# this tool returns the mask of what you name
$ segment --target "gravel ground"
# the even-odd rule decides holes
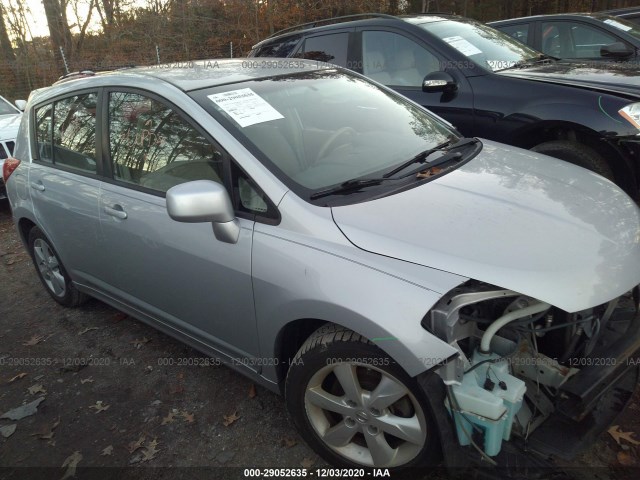
[[[13,227],[7,202],[0,200],[0,414],[39,400],[35,413],[18,420],[0,419],[0,479],[45,478],[98,478],[102,473],[107,478],[244,478],[244,468],[313,468],[326,466],[304,443],[291,426],[281,398],[223,366],[200,367],[187,364],[201,357],[197,352],[94,299],[78,309],[63,308],[51,300],[38,280],[29,256],[24,250]],[[592,449],[566,466],[588,467],[589,478],[640,478],[638,447],[640,436],[638,396],[617,423],[631,435],[618,443],[606,432]]]

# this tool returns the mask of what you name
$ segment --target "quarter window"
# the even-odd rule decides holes
[[[223,155],[220,148],[213,145],[191,125],[183,120],[178,113],[163,103],[143,95],[132,93],[114,92],[109,95],[109,140],[114,179],[162,192],[176,185],[188,181],[204,179],[222,183],[223,171]]]
[[[36,112],[36,131],[38,155],[39,160],[45,162],[53,162],[52,146],[51,142],[52,138],[52,116],[53,106],[50,104],[37,109]]]

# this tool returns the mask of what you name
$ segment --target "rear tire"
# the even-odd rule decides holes
[[[559,140],[557,141],[550,141],[534,146],[531,151],[551,156],[588,169],[614,182],[615,182],[615,176],[611,167],[597,152],[590,148],[575,142]]]
[[[411,377],[376,345],[352,331],[329,323],[313,333],[302,346],[292,361],[286,378],[285,393],[287,408],[297,429],[310,446],[322,457],[333,465],[349,468],[389,468],[397,471],[409,467],[435,465],[441,456],[440,439],[426,394]]]
[[[85,302],[88,298],[87,296],[76,289],[66,271],[57,253],[44,233],[38,227],[34,227],[30,230],[28,239],[29,251],[42,284],[53,299],[60,304],[67,307],[75,307]]]

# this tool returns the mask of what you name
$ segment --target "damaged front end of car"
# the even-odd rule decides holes
[[[453,435],[459,445],[475,447],[484,459],[496,464],[507,443],[520,445],[521,450],[535,452],[544,456],[573,457],[607,428],[630,399],[638,380],[638,362],[634,356],[640,348],[640,292],[639,287],[606,303],[572,313],[519,293],[476,281],[469,281],[443,297],[424,318],[422,326],[459,350],[459,356],[436,370],[446,387],[446,394],[442,399],[453,423]]]

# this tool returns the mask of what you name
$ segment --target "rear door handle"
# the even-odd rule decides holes
[[[123,209],[121,205],[115,204],[117,205],[109,206],[104,206],[104,212],[109,215],[120,219],[125,219],[128,217],[127,213]]]
[[[45,186],[39,181],[37,182],[31,182],[30,184],[32,188],[38,191],[43,191],[45,190]]]

